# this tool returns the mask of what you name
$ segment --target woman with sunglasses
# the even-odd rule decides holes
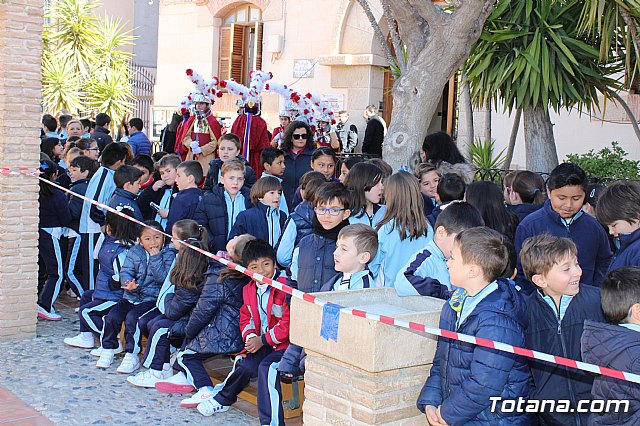
[[[293,121],[289,126],[283,139],[281,148],[284,153],[286,167],[283,177],[282,185],[284,195],[288,205],[291,205],[296,189],[299,185],[299,181],[302,176],[311,169],[311,161],[315,145],[313,138],[313,134],[310,128],[306,123],[299,121]]]

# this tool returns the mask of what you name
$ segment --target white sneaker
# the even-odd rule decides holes
[[[90,355],[96,357],[100,357],[103,350],[101,346],[100,347],[93,349],[90,353]],[[121,342],[119,340],[118,344],[118,348],[113,350],[115,355],[119,354],[123,352],[123,347]]]
[[[188,393],[193,391],[194,389],[193,385],[188,382],[186,375],[182,372],[180,372],[162,381],[157,382],[155,386],[157,390],[163,393]]]
[[[106,369],[110,367],[113,362],[114,358],[114,350],[110,349],[103,349],[101,353],[100,357],[96,364],[96,367],[102,369]]]
[[[214,397],[215,393],[212,390],[203,388],[189,398],[181,400],[180,406],[184,408],[195,408],[201,403]]]
[[[129,376],[126,381],[133,385],[138,387],[149,388],[154,388],[156,383],[160,381],[165,380],[164,373],[149,369],[139,373],[134,376]]]
[[[75,347],[81,348],[88,349],[94,348],[94,338],[92,332],[82,332],[77,335],[73,337],[64,339],[64,343],[70,346]]]
[[[138,355],[130,353],[126,353],[120,365],[116,371],[123,374],[130,374],[141,367]]]
[[[38,304],[37,311],[37,316],[40,318],[46,319],[52,321],[59,321],[63,318],[58,314],[54,312],[56,311],[52,307],[51,311],[48,311],[39,305]]]
[[[198,412],[205,416],[210,416],[216,413],[225,412],[229,410],[231,406],[224,406],[217,402],[214,398],[211,398],[199,404],[197,407]]]

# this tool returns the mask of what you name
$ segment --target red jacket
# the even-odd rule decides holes
[[[264,148],[271,146],[270,143],[266,122],[259,116],[251,116],[249,150],[249,158],[247,158],[251,167],[255,171],[258,178],[260,178],[263,168],[260,159],[261,153]],[[235,120],[230,131],[239,137],[242,146],[244,146],[244,137],[246,128],[247,118],[246,114],[240,114]]]
[[[243,287],[243,299],[244,303],[240,310],[240,327],[243,340],[246,341],[248,335],[252,333],[262,337],[262,341],[276,350],[281,350],[286,349],[289,345],[289,327],[290,315],[289,308],[286,302],[286,294],[272,287],[271,287],[267,306],[268,324],[268,329],[266,333],[262,335],[257,293],[257,288],[255,280]]]

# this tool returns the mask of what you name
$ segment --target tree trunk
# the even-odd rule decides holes
[[[518,108],[515,115],[511,133],[504,162],[502,166],[503,169],[508,170],[510,169],[513,158],[514,151],[522,113],[522,109]]]
[[[483,135],[485,142],[492,142],[492,104],[490,98],[486,106],[484,126]]]
[[[524,118],[525,146],[527,155],[526,162],[527,171],[548,173],[558,165],[558,159],[552,125],[547,107],[529,107],[524,109]]]
[[[466,131],[466,140],[462,140],[458,136],[458,147],[466,158],[469,158],[470,147],[474,140],[475,135],[473,111],[473,106],[471,101],[470,88],[466,74],[462,74],[461,79],[461,87],[459,103],[461,110],[460,116],[465,116],[464,124]],[[464,145],[463,145],[459,142],[464,142]],[[459,130],[457,134],[461,134]]]

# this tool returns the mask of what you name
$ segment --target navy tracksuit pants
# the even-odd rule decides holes
[[[277,368],[280,360],[285,350],[274,351],[270,346],[264,346],[254,354],[249,354],[235,363],[232,371],[226,379],[223,387],[214,398],[219,403],[224,406],[229,406],[237,401],[237,396],[249,383],[252,378],[258,377],[258,408],[261,425],[284,425],[284,414],[282,404],[282,395],[279,374]],[[202,361],[198,360],[201,366]]]
[[[39,293],[38,304],[47,311],[51,312],[52,307],[58,296],[64,276],[64,264],[62,250],[59,238],[55,238],[51,234],[40,228],[38,242],[39,252],[45,271],[40,271],[39,276],[40,280],[44,279],[42,287]]]
[[[100,299],[93,299],[94,290],[89,290],[84,292],[81,297],[80,306],[78,313],[80,321],[80,332],[92,332],[101,336],[103,332],[103,319],[117,302]]]
[[[163,369],[163,365],[170,362],[170,348],[173,341],[175,347],[181,343],[182,339],[169,339],[168,334],[175,321],[171,320],[161,314],[148,322],[148,329],[149,329],[146,349],[142,364],[144,367],[159,371]]]
[[[85,291],[90,289],[93,290],[95,285],[95,281],[99,268],[98,261],[94,259],[94,251],[101,233],[81,233],[80,238],[81,240],[76,263],[79,263],[79,273],[78,280]],[[78,269],[74,264],[74,270]]]
[[[85,288],[82,283],[82,273],[81,262],[79,261],[80,255],[81,237],[72,237],[68,238],[68,243],[66,261],[66,278],[73,292],[80,298],[84,292],[88,287]]]
[[[135,304],[125,299],[120,299],[117,303],[109,312],[104,319],[104,329],[101,341],[101,346],[105,349],[117,349],[119,335],[123,322],[125,327],[124,335],[125,337],[125,351],[128,353],[139,354],[141,350],[140,344],[142,336],[138,323],[138,319],[156,308],[155,301],[143,302]]]

